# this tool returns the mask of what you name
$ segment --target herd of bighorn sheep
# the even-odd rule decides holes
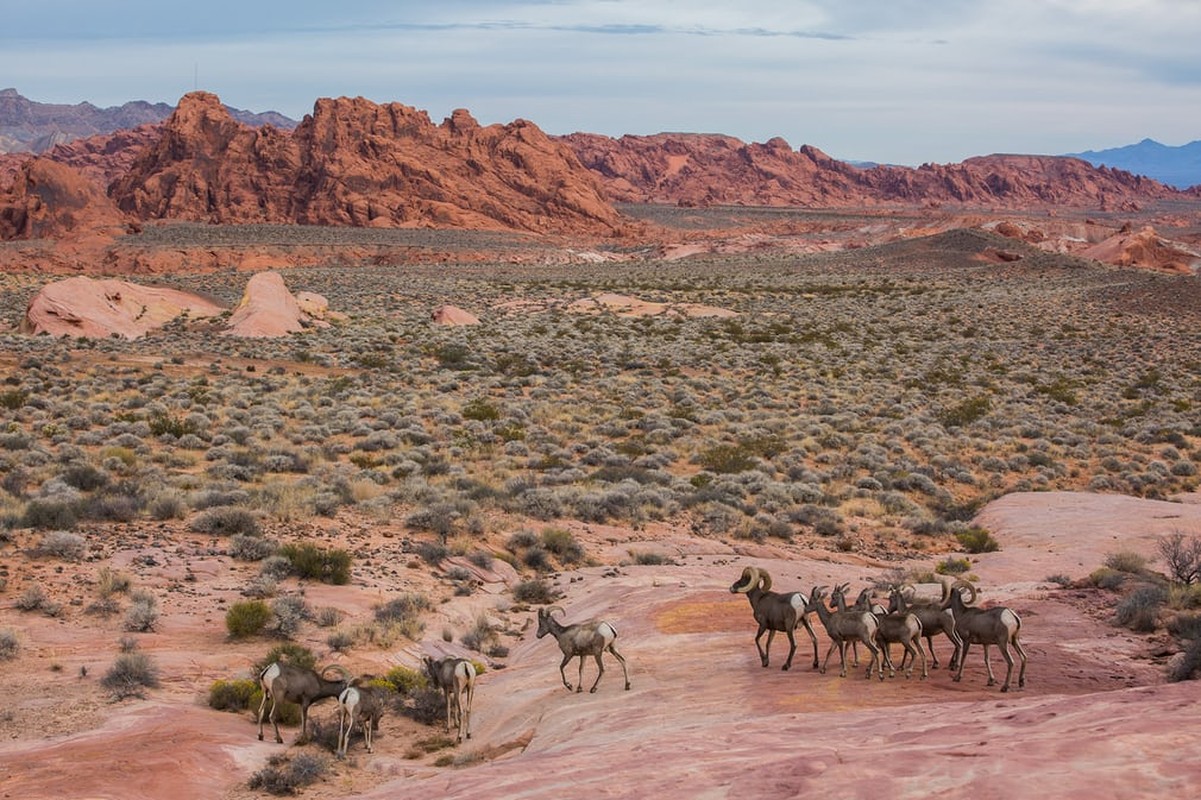
[[[781,669],[790,669],[796,650],[795,628],[804,627],[813,645],[813,668],[824,674],[835,647],[840,653],[840,676],[847,675],[847,644],[852,645],[852,662],[858,667],[858,644],[871,654],[865,677],[871,679],[873,672],[883,681],[885,666],[893,678],[898,670],[891,658],[891,644],[899,644],[903,651],[900,668],[908,679],[920,658],[922,679],[928,678],[927,655],[921,644],[923,637],[934,669],[939,663],[932,639],[943,633],[954,646],[949,665],[955,682],[960,681],[970,644],[982,644],[989,686],[996,685],[988,648],[997,646],[1008,667],[1001,692],[1010,690],[1014,663],[1011,644],[1021,661],[1016,685],[1024,687],[1027,656],[1020,639],[1021,621],[1017,613],[1006,607],[976,608],[977,590],[969,581],[942,584],[942,597],[936,601],[917,601],[912,586],[891,586],[887,608],[872,602],[873,589],[863,589],[853,604],[848,604],[849,584],[813,587],[807,596],[802,591],[772,592],[772,578],[765,568],[747,566],[728,591],[747,595],[758,629],[754,640],[762,667],[769,666],[771,644],[777,631],[785,634],[791,647]],[[386,691],[370,684],[371,675],[353,678],[337,664],[316,671],[276,661],[262,670],[258,677],[263,696],[257,714],[259,740],[263,739],[264,714],[270,701],[269,717],[278,743],[282,743],[277,718],[280,702],[299,703],[301,714],[300,742],[308,740],[308,708],[320,699],[337,697],[339,726],[336,755],[344,759],[354,727],[360,727],[367,753],[373,753],[373,737],[387,703]],[[631,687],[625,658],[615,649],[616,627],[609,621],[597,619],[564,625],[553,615],[564,610],[557,605],[538,609],[536,639],[553,636],[564,656],[558,668],[564,687],[581,693],[586,656],[595,659],[598,674],[589,691],[595,693],[605,672],[602,655],[608,651],[622,667],[625,690]],[[446,706],[446,732],[455,726],[458,742],[471,738],[471,714],[477,670],[470,660],[454,657],[424,657],[423,670],[431,685],[442,693]],[[831,641],[824,660],[819,659],[817,637],[807,617],[815,612]],[[580,659],[575,687],[567,679],[565,669],[573,658]],[[332,669],[341,675],[334,680],[326,676]]]

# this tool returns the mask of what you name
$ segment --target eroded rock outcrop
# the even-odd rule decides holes
[[[719,307],[693,303],[679,303],[646,301],[632,296],[608,292],[598,294],[573,301],[566,306],[565,310],[572,313],[595,314],[609,313],[624,317],[672,316],[687,317],[710,317],[727,318],[737,316],[737,312]]]
[[[1081,255],[1118,266],[1134,266],[1193,275],[1201,265],[1201,253],[1179,242],[1170,241],[1160,236],[1152,226],[1145,226],[1138,230],[1126,229],[1082,251]]]
[[[96,280],[82,275],[47,284],[31,299],[19,329],[22,333],[94,338],[105,338],[116,335],[131,339],[138,338],[182,315],[195,319],[211,317],[221,313],[224,309],[207,299],[182,291],[161,287],[151,287],[114,279]]]
[[[230,315],[226,335],[254,338],[278,337],[302,331],[308,327],[329,325],[324,320],[318,319],[307,313],[298,298],[289,291],[280,273],[273,271],[254,274],[248,282],[242,298]],[[310,309],[321,309],[323,314],[328,308],[328,302],[319,295],[305,293],[304,305]]]
[[[480,323],[479,318],[467,311],[454,305],[445,304],[437,307],[431,314],[431,318],[434,324],[444,326],[465,326],[476,325]]]
[[[124,231],[126,219],[99,186],[69,166],[44,158],[34,158],[20,165],[12,179],[7,196],[0,198],[0,240],[55,238],[69,238],[82,236],[112,235]]]

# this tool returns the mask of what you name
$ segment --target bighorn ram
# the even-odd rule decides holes
[[[920,653],[922,664],[922,679],[928,677],[927,660],[920,641],[923,629],[920,620],[915,614],[908,612],[887,613],[880,605],[871,602],[871,587],[863,589],[852,608],[847,610],[845,596],[850,584],[844,584],[831,591],[831,603],[840,610],[869,611],[875,615],[878,624],[877,643],[883,653],[884,664],[889,669],[890,677],[895,677],[895,668],[891,658],[890,647],[893,642],[901,644],[905,651],[900,668],[905,671],[907,679],[911,677],[914,663]]]
[[[283,662],[274,662],[260,671],[259,680],[263,695],[258,712],[258,739],[263,740],[263,719],[267,701],[271,700],[270,720],[273,726],[276,743],[283,743],[279,730],[277,718],[278,707],[281,702],[298,703],[301,709],[301,731],[297,743],[306,742],[308,733],[308,710],[311,703],[325,698],[338,697],[347,687],[350,675],[339,665],[329,665],[319,672]],[[339,670],[343,676],[340,680],[328,680],[324,676],[328,669]]]
[[[933,603],[917,602],[907,599],[904,586],[893,588],[890,593],[888,610],[892,613],[912,612],[918,617],[922,625],[922,635],[929,651],[932,668],[938,668],[939,663],[932,641],[933,637],[943,632],[953,644],[953,651],[949,667],[954,670],[961,643],[956,628],[954,613],[946,606],[949,595],[947,583],[942,582],[942,600]]]
[[[432,684],[443,692],[446,702],[446,730],[449,734],[452,723],[457,729],[457,741],[462,742],[464,738],[471,738],[470,719],[476,673],[475,667],[469,660],[450,656],[437,660],[428,656],[423,659],[425,671]]]
[[[863,643],[872,654],[872,659],[867,668],[866,677],[870,679],[873,667],[877,667],[880,679],[883,680],[883,668],[879,651],[875,643],[879,626],[876,618],[872,613],[865,611],[829,611],[824,602],[826,587],[814,587],[805,608],[806,612],[813,611],[818,614],[831,640],[831,645],[821,666],[820,672],[825,673],[829,658],[836,645],[839,649],[841,666],[840,676],[845,677],[846,673],[845,649],[848,642],[855,640]]]
[[[953,680],[960,681],[970,643],[981,643],[984,648],[984,660],[988,675],[988,687],[996,684],[989,656],[989,645],[997,645],[1007,664],[1007,675],[1001,691],[1008,692],[1014,664],[1008,645],[1013,645],[1021,660],[1018,681],[1019,688],[1024,687],[1024,679],[1027,657],[1019,638],[1021,623],[1020,617],[1008,607],[1000,606],[983,609],[970,606],[975,602],[977,595],[975,587],[967,581],[957,580],[951,590],[947,603],[956,620],[956,630],[962,643],[957,655],[958,669]],[[961,588],[971,591],[971,599],[965,603],[961,593]]]
[[[373,753],[373,735],[378,729],[380,719],[385,709],[385,701],[384,690],[376,686],[362,685],[365,679],[357,679],[338,696],[339,716],[339,732],[336,753],[337,758],[344,758],[354,727],[358,722],[363,733],[367,753]]]
[[[557,621],[553,616],[554,611],[564,612],[558,605],[538,609],[538,626],[536,637],[540,639],[549,633],[555,637],[564,656],[559,667],[563,683],[569,691],[573,688],[566,678],[564,669],[571,659],[576,657],[580,659],[576,692],[582,692],[584,660],[586,656],[593,656],[598,666],[598,675],[589,692],[595,692],[604,673],[602,654],[606,651],[611,652],[621,665],[625,681],[625,690],[631,689],[625,659],[615,648],[614,644],[617,634],[615,627],[607,621],[593,620],[566,626]]]
[[[741,578],[730,586],[730,592],[746,594],[759,627],[755,642],[763,667],[768,667],[770,647],[776,631],[782,631],[788,636],[790,648],[788,656],[782,667],[783,671],[789,669],[796,650],[794,631],[798,624],[803,625],[812,640],[813,648],[813,668],[819,667],[817,638],[805,612],[805,595],[800,592],[779,593],[770,591],[772,583],[771,576],[765,569],[749,566],[744,569]],[[766,647],[759,645],[764,632],[768,633]]]

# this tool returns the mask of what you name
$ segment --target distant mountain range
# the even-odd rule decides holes
[[[165,120],[176,109],[172,104],[132,101],[119,106],[100,108],[87,102],[76,104],[49,104],[32,101],[22,96],[15,88],[0,89],[0,153],[43,153],[55,145],[98,134],[107,134]],[[234,119],[255,127],[267,124],[289,130],[296,126],[296,122],[273,111],[258,113],[227,107]]]
[[[1146,176],[1180,189],[1201,185],[1201,139],[1179,146],[1168,146],[1148,138],[1135,144],[1103,150],[1064,154],[1082,159],[1096,166],[1107,166]]]

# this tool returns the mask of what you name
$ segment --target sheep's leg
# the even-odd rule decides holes
[[[755,641],[756,647],[761,660],[761,666],[767,667],[769,663],[769,655],[771,643],[774,636],[775,631],[761,625],[757,634]],[[768,634],[766,648],[761,646],[761,639],[766,631]]]
[[[838,644],[839,648],[840,662],[840,677],[845,678],[847,673],[846,660],[846,655],[847,643],[845,639],[840,639]]]
[[[990,644],[984,641],[983,645],[984,657],[984,661],[988,675],[987,686],[993,686],[997,683],[991,666],[989,649]]]
[[[852,639],[851,645],[853,660],[852,666],[857,668],[859,665],[859,658],[857,650],[857,641]]]
[[[603,660],[602,659],[603,650],[594,655],[595,660],[598,668],[598,674],[594,683],[590,689],[590,693],[595,693],[597,689],[604,672]],[[581,669],[583,664],[583,658],[581,658]]]
[[[789,642],[789,652],[786,660],[782,667],[783,672],[789,670],[792,664],[792,661],[797,648],[793,629],[789,629],[785,632]]]
[[[580,654],[579,659],[579,664],[576,691],[578,693],[582,692],[584,662],[585,656]],[[599,674],[598,676],[598,682],[599,680]]]
[[[1019,640],[1015,635],[1012,641],[1021,661],[1018,680],[1019,689],[1025,686],[1024,676],[1027,662],[1027,655],[1022,645]]]
[[[264,713],[270,693],[265,691],[264,692],[260,704],[257,717],[258,721],[258,740],[263,741],[263,725]]]
[[[445,730],[448,735],[451,727],[452,705],[452,700],[450,688],[446,688],[444,691],[444,695],[446,702],[446,725]]]
[[[608,645],[608,651],[612,653],[621,665],[625,682],[625,690],[630,690],[630,683],[625,659],[614,647],[613,642]]]
[[[360,718],[360,725],[363,731],[366,750],[369,754],[373,752],[373,723],[370,718],[366,719]]]
[[[919,654],[922,662],[921,677],[924,681],[928,676],[926,653],[922,650],[920,637],[916,637],[909,643],[911,651],[915,651],[911,660],[910,667],[910,674],[912,671],[912,660],[915,660]]]
[[[565,673],[565,667],[573,657],[572,655],[565,655],[560,665],[560,670],[562,682],[569,691],[573,689],[573,687],[566,678]]]
[[[812,641],[813,651],[813,660],[812,665],[815,670],[819,667],[818,645],[816,636],[812,626],[805,615],[801,615],[800,622],[805,628]]]
[[[471,715],[471,711],[474,693],[474,681],[467,683],[466,692],[466,701],[463,725],[465,732],[465,738],[471,739],[471,730],[470,725]]]
[[[1013,670],[1014,661],[1005,642],[1001,642],[998,647],[1007,665],[1006,679],[1001,689],[1002,692],[1009,692],[1010,682]]]
[[[967,654],[971,644],[966,640],[961,639],[961,645],[957,651],[957,671],[952,681],[958,682],[961,680],[963,671],[966,661]]]
[[[895,677],[896,669],[893,661],[891,655],[890,643],[878,637],[876,641],[876,645],[880,650],[883,656],[883,664],[889,671],[889,677]],[[904,663],[904,656],[902,662],[902,670]]]
[[[872,658],[867,668],[865,677],[871,679],[873,665],[877,668],[880,681],[884,680],[883,662],[878,649],[869,639],[865,638],[862,641],[871,653]]]
[[[932,668],[938,669],[939,665],[939,662],[932,642],[933,634],[929,634],[925,636],[926,646],[929,651],[932,664]],[[949,668],[954,670],[955,664],[953,655]]]
[[[339,719],[339,728],[336,751],[336,757],[340,759],[344,757],[346,752],[349,736],[349,731],[344,731],[344,726],[349,715],[344,707],[340,706],[338,715]],[[353,725],[353,718],[350,723]]]
[[[824,660],[821,665],[819,670],[821,674],[825,674],[827,669],[828,662],[835,648],[838,644],[837,640],[832,640]]]
[[[295,743],[302,744],[309,742],[308,731],[308,712],[309,708],[308,703],[302,701],[301,706],[301,727],[300,734]]]

